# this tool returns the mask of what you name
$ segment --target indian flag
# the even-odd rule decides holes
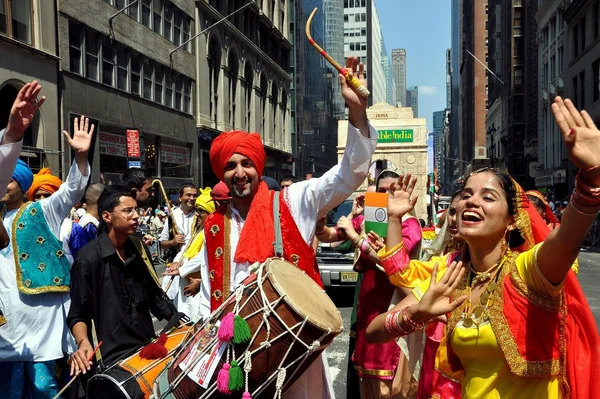
[[[365,217],[365,229],[366,233],[373,231],[381,237],[387,237],[387,231],[388,220],[387,209],[387,200],[388,196],[387,193],[365,193],[365,207],[364,211]]]

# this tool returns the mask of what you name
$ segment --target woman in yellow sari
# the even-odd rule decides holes
[[[572,199],[563,216],[562,224],[549,234],[543,243],[534,245],[545,233],[537,228],[545,225],[537,213],[527,213],[528,199],[507,173],[492,169],[484,169],[470,175],[467,179],[457,206],[458,232],[467,244],[460,263],[453,262],[447,267],[443,260],[438,259],[428,262],[405,262],[402,247],[400,217],[415,206],[416,198],[411,197],[416,179],[404,176],[388,198],[388,245],[393,248],[382,259],[397,259],[390,265],[408,263],[408,267],[388,271],[391,281],[398,281],[413,273],[431,274],[431,278],[420,283],[407,298],[390,311],[377,317],[367,329],[368,339],[374,342],[385,342],[425,327],[429,321],[442,319],[447,322],[446,341],[441,343],[436,360],[438,369],[446,375],[458,379],[462,385],[462,396],[466,398],[560,397],[593,398],[600,382],[600,343],[596,326],[584,296],[570,268],[577,256],[587,232],[600,209],[600,133],[586,112],[579,113],[570,101],[557,97],[552,108],[569,152],[569,157],[580,170]],[[434,395],[444,396],[434,390]]]

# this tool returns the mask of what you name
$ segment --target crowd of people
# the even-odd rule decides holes
[[[263,175],[266,154],[259,134],[237,131],[220,134],[210,148],[210,164],[220,183],[204,189],[185,183],[167,206],[150,207],[154,194],[152,175],[140,168],[127,169],[118,184],[91,183],[88,155],[95,127],[83,116],[75,119],[74,130],[63,134],[75,157],[64,183],[45,168],[35,174],[19,157],[24,134],[44,101],[37,81],[23,86],[10,112],[8,126],[0,132],[0,186],[3,222],[0,226],[0,391],[12,398],[53,398],[72,376],[79,376],[63,397],[104,397],[100,389],[87,389],[92,376],[156,339],[152,316],[173,326],[207,319],[267,258],[279,257],[295,265],[322,287],[315,255],[315,241],[328,242],[341,251],[355,253],[355,269],[359,274],[351,323],[347,389],[349,398],[594,397],[600,380],[600,342],[597,327],[576,277],[577,258],[586,234],[600,209],[600,133],[585,111],[579,112],[570,101],[557,97],[552,108],[573,163],[580,169],[573,195],[559,217],[541,192],[523,190],[507,172],[488,167],[471,173],[452,197],[435,239],[426,249],[422,245],[422,225],[414,212],[416,178],[396,170],[383,170],[366,190],[388,194],[386,237],[366,231],[364,195],[355,197],[351,213],[339,219],[335,228],[325,225],[326,213],[347,199],[366,179],[379,134],[368,122],[365,100],[340,76],[340,82],[349,113],[348,139],[341,161],[321,177],[300,181],[289,175],[278,181]],[[334,398],[327,357],[320,355],[287,389],[288,398]],[[346,68],[364,82],[363,65],[349,57]],[[140,387],[128,385],[129,397],[145,397]],[[164,275],[156,274],[156,261],[168,263]]]

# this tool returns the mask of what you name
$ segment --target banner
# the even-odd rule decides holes
[[[139,130],[126,130],[127,146],[127,151],[128,157],[133,158],[139,158],[141,155],[139,139]]]
[[[161,144],[160,149],[160,156],[161,162],[176,164],[189,165],[190,163],[190,152],[189,148],[185,147],[176,146],[167,144]]]
[[[126,140],[125,136],[103,132],[101,131],[99,134],[99,144],[100,154],[121,157],[125,158],[127,153],[126,146]]]

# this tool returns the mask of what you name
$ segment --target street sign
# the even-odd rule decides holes
[[[128,168],[141,168],[141,161],[137,160],[129,160],[128,163]]]

